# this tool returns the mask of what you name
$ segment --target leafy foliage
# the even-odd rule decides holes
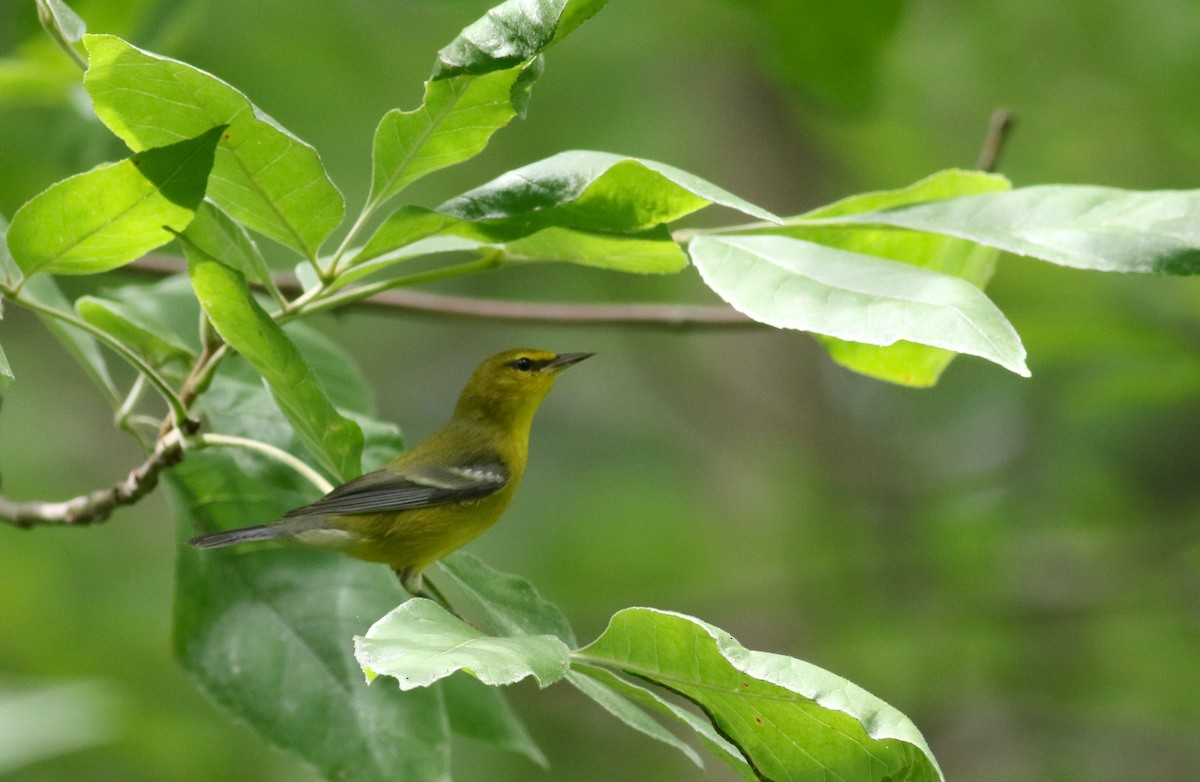
[[[399,449],[398,432],[374,418],[363,378],[342,351],[294,322],[392,288],[531,262],[561,261],[631,273],[676,273],[692,262],[711,291],[761,324],[815,333],[839,364],[905,386],[931,386],[958,352],[978,356],[1028,376],[1021,338],[984,290],[1004,250],[1079,269],[1187,275],[1200,270],[1196,191],[1140,193],[1095,187],[1011,187],[1007,179],[982,172],[943,171],[903,189],[858,195],[788,219],[666,163],[605,152],[571,150],[517,168],[431,208],[403,203],[374,225],[378,212],[417,180],[478,156],[496,132],[524,113],[547,51],[603,6],[603,0],[510,0],[494,8],[440,51],[418,109],[387,111],[375,130],[370,192],[333,252],[322,251],[344,219],[345,201],[314,150],[217,77],[109,35],[90,35],[60,0],[43,0],[45,25],[68,52],[87,49],[85,84],[96,116],[135,154],[58,182],[19,208],[5,234],[2,288],[5,299],[38,313],[112,401],[120,424],[129,428],[145,380],[156,386],[172,415],[154,428],[183,442],[187,457],[169,476],[181,542],[196,533],[273,519],[311,498],[294,456],[273,462],[266,455],[300,451],[343,481]],[[217,703],[330,778],[447,780],[450,739],[458,735],[546,762],[496,687],[532,677],[543,687],[564,680],[624,723],[700,762],[695,750],[659,721],[685,728],[744,779],[941,779],[940,769],[916,727],[895,709],[832,673],[790,657],[748,650],[719,628],[684,615],[646,608],[621,610],[598,639],[581,648],[564,614],[527,583],[459,553],[438,569],[492,636],[423,599],[409,600],[382,569],[297,550],[203,553],[184,549],[178,559],[174,645],[183,666]],[[186,258],[187,277],[144,291],[66,298],[52,274],[100,275],[174,239]],[[307,286],[298,296],[282,293],[250,232],[266,236],[293,253]],[[677,223],[712,205],[733,209],[757,222],[713,228],[679,228]],[[138,380],[122,390],[107,366],[102,343],[131,365]],[[862,36],[866,48],[892,30],[895,5]],[[363,686],[361,672],[397,678],[401,689]],[[0,388],[14,380],[0,349]],[[225,438],[192,438],[193,427],[206,427]],[[129,300],[144,295],[162,303],[146,307]],[[397,273],[410,260],[422,263],[412,274]],[[215,450],[233,442],[250,450]]]

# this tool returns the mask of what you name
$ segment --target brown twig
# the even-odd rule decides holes
[[[976,165],[977,170],[988,172],[996,171],[1002,151],[1011,134],[1015,121],[1015,115],[1007,108],[998,108],[993,113],[989,121],[988,131]]]
[[[41,501],[15,502],[0,495],[0,520],[24,528],[52,524],[84,525],[106,520],[117,507],[134,504],[155,488],[160,472],[183,459],[183,446],[182,435],[174,429],[167,437],[160,439],[149,457],[122,480],[112,486],[60,502],[47,502]]]
[[[453,317],[552,324],[613,325],[685,329],[700,328],[762,328],[761,324],[726,306],[714,305],[684,305],[648,303],[602,304],[510,301],[430,293],[409,289],[391,289],[358,301],[354,305],[391,311],[402,311]],[[180,262],[169,256],[150,254],[125,267],[129,271],[159,276],[173,274],[182,270]],[[300,293],[302,288],[294,276],[286,274],[274,274],[273,279],[280,290],[290,294]]]

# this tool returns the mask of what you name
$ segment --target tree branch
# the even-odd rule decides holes
[[[159,440],[155,449],[146,460],[115,485],[61,502],[15,502],[0,495],[0,520],[22,528],[55,524],[82,525],[103,521],[118,507],[135,503],[155,488],[160,474],[163,470],[179,462],[183,456],[183,441],[179,430],[172,430],[167,436]]]
[[[1015,122],[1015,115],[1009,110],[1005,108],[997,108],[991,116],[985,141],[976,164],[978,170],[986,172],[994,172],[997,168],[1000,156],[1009,137]]]
[[[764,328],[761,324],[726,306],[635,303],[631,304],[595,304],[511,301],[429,293],[410,289],[390,289],[358,301],[354,305],[390,311],[401,311],[463,318],[516,321],[528,323],[595,325],[614,325],[680,329],[711,328]],[[170,256],[150,254],[123,268],[129,271],[156,276],[165,276],[183,271],[180,262]],[[272,276],[281,291],[292,294],[302,293],[302,287],[292,274],[276,274]]]

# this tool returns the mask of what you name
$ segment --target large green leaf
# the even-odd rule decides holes
[[[135,151],[193,136],[215,125],[228,125],[218,145],[208,197],[247,226],[311,258],[315,256],[321,243],[342,220],[345,202],[326,174],[316,150],[288,132],[231,86],[212,75],[187,64],[138,49],[114,35],[88,35],[83,38],[89,54],[89,67],[84,79],[98,117]]]
[[[965,197],[836,218],[839,222],[892,226],[955,236],[1013,253],[1030,256],[1061,265],[1091,270],[1186,275],[1200,272],[1200,190],[1141,192],[1094,186],[1045,185]]]
[[[781,328],[791,328],[876,345],[888,345],[905,340],[984,357],[1022,375],[1028,375],[1024,349],[1015,331],[1002,314],[980,290],[962,279],[901,263],[780,236],[761,235],[755,236],[701,236],[691,242],[688,251],[706,283],[738,310],[759,321]]]
[[[478,76],[465,74],[453,78],[427,81],[422,105],[413,111],[390,110],[380,121],[374,137],[373,172],[370,203],[382,203],[422,176],[474,157],[485,148],[492,135],[516,116],[526,90],[541,69],[541,59],[504,70]]]
[[[801,661],[785,656],[747,650],[727,633],[692,617],[646,608],[629,608],[616,614],[601,637],[575,654],[576,661],[613,667],[668,688],[701,707],[719,732],[736,745],[763,779],[796,782],[842,779],[865,782],[904,779],[913,782],[941,782],[941,771],[916,727],[900,712],[845,679]]]
[[[414,598],[407,601],[374,623],[364,636],[355,636],[355,655],[369,682],[381,675],[394,676],[402,690],[423,688],[460,670],[465,670],[485,684],[494,686],[512,684],[532,675],[542,688],[562,679],[568,671],[569,648],[554,635],[518,635],[503,637],[486,636],[450,613],[438,603],[421,598]]]
[[[294,427],[305,447],[326,469],[344,481],[360,474],[364,434],[355,422],[341,415],[329,399],[320,381],[304,357],[283,330],[257,302],[246,287],[245,277],[239,272],[221,263],[189,241],[183,239],[190,277],[201,306],[221,337],[250,362],[265,380],[280,408]]]
[[[607,232],[638,232],[668,223],[711,204],[724,205],[765,221],[782,222],[777,216],[683,170],[662,163],[603,152],[575,150],[561,153],[509,172],[488,183],[452,199],[438,207],[438,211],[470,221],[487,221],[520,227],[556,226]]]
[[[462,737],[500,750],[522,755],[543,768],[548,768],[549,762],[509,704],[504,692],[494,687],[486,685],[464,672],[443,679],[438,685],[442,691],[450,728],[456,737]]]
[[[585,20],[596,13],[606,4],[607,0],[508,0],[490,9],[483,17],[467,27],[452,41],[439,52],[431,77],[435,80],[453,78],[462,74],[482,74],[509,68],[529,60],[547,47],[561,40]]]
[[[103,165],[56,183],[26,203],[15,214],[8,233],[8,245],[15,261],[26,275],[41,272],[57,274],[92,274],[121,266],[172,240],[172,231],[187,227],[204,197],[221,127],[209,127],[196,137],[141,152],[121,162]]]
[[[391,688],[367,688],[348,641],[405,596],[388,568],[354,561],[339,555],[296,548],[202,551],[180,545],[177,561],[174,646],[183,666],[210,697],[276,745],[307,760],[329,778],[381,782],[402,779],[418,782],[446,782],[449,778],[448,733],[440,689],[401,693]],[[289,470],[255,453],[231,448],[192,453],[167,476],[177,513],[180,543],[198,533],[269,521],[314,498],[312,489]],[[285,449],[295,448],[294,433],[252,371],[236,358],[228,360],[199,403],[199,411],[217,432],[259,439]]]
[[[1011,186],[1006,178],[998,175],[974,171],[946,170],[929,176],[908,187],[852,196],[793,219],[783,228],[761,229],[765,233],[785,235],[851,251],[895,260],[961,278],[982,289],[991,278],[1000,255],[998,250],[961,239],[937,234],[866,225],[810,225],[828,218],[863,213],[902,205],[1007,189]],[[932,386],[957,353],[945,349],[903,340],[885,347],[824,337],[818,337],[835,361],[860,373],[910,386]]]

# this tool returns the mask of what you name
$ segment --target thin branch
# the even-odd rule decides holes
[[[981,171],[988,172],[996,171],[1002,151],[1011,134],[1015,121],[1015,115],[1009,110],[1005,108],[997,108],[991,116],[985,141],[976,164],[976,168]]]
[[[22,528],[52,524],[84,525],[102,521],[108,518],[116,508],[135,503],[155,488],[160,473],[183,458],[183,443],[178,429],[173,431],[158,442],[155,449],[146,460],[115,485],[61,502],[15,502],[0,495],[0,520]]]
[[[514,301],[436,294],[408,289],[389,289],[354,302],[355,306],[394,312],[406,312],[453,317],[533,323],[586,325],[612,325],[680,329],[707,328],[764,328],[761,324],[726,306],[646,303],[590,304]],[[182,270],[179,261],[166,255],[150,254],[123,268],[129,271],[156,276],[172,275]],[[291,294],[300,294],[303,288],[292,275],[277,274],[272,276],[280,289]]]

